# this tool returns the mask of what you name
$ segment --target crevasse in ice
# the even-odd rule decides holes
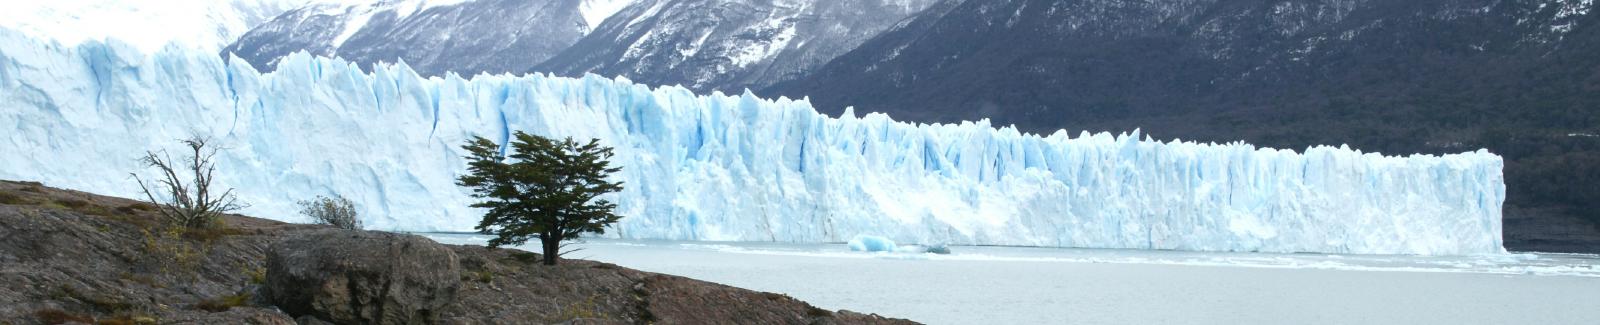
[[[423,79],[403,64],[380,66],[369,74],[344,61],[296,54],[283,60],[276,73],[259,73],[242,61],[175,47],[148,56],[116,42],[64,46],[0,31],[0,178],[38,180],[57,186],[130,197],[139,193],[128,172],[141,171],[135,159],[144,151],[193,134],[214,136],[227,146],[219,179],[252,205],[246,214],[300,222],[293,201],[337,192],[354,200],[372,228],[413,231],[469,231],[478,217],[467,192],[452,182],[465,168],[460,145],[473,134],[503,141],[513,129],[548,135],[596,138],[615,148],[626,190],[616,195],[624,219],[606,235],[628,238],[817,242],[840,242],[862,235],[882,236],[899,242],[1232,251],[1436,254],[1489,254],[1501,252],[1502,159],[1484,150],[1444,156],[1386,156],[1338,147],[1313,147],[1300,153],[1248,145],[1152,141],[1133,134],[1030,135],[983,121],[925,126],[898,122],[879,114],[833,118],[816,113],[806,101],[722,95],[697,96],[679,87],[652,88],[620,79],[490,75]]]

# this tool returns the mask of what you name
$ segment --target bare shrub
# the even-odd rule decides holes
[[[144,165],[158,169],[161,173],[161,178],[149,183],[133,174],[150,203],[156,205],[157,209],[169,224],[186,228],[202,228],[216,225],[223,214],[247,207],[238,201],[231,188],[217,194],[213,191],[212,183],[216,169],[213,159],[220,149],[209,147],[209,138],[193,137],[179,141],[191,150],[184,160],[175,160],[165,151],[148,151],[140,160]],[[157,193],[164,195],[164,200],[157,197]]]
[[[318,196],[312,200],[296,202],[302,207],[300,213],[312,218],[316,223],[332,225],[341,229],[360,230],[363,226],[352,202],[342,196],[336,194],[332,197]]]

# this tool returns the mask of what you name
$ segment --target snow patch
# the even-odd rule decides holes
[[[584,0],[579,7],[580,14],[585,21],[590,31],[594,30],[606,19],[628,6],[637,2],[637,0]]]
[[[782,30],[770,39],[753,42],[734,52],[730,59],[733,65],[740,67],[745,67],[753,63],[760,62],[777,54],[787,47],[789,42],[796,36],[796,27],[791,23],[785,26],[781,26]]]
[[[476,1],[474,0],[385,0],[374,2],[370,0],[322,0],[321,14],[344,17],[339,33],[335,36],[331,43],[332,47],[337,48],[366,26],[374,16],[386,12],[392,12],[397,20],[403,20],[411,16],[436,7],[451,6]]]

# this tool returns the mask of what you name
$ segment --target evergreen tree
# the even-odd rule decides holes
[[[475,137],[462,147],[469,152],[469,174],[459,177],[458,185],[471,188],[475,198],[485,199],[471,206],[489,209],[475,230],[497,236],[489,241],[489,248],[522,244],[532,237],[541,241],[544,265],[555,265],[560,255],[561,243],[587,233],[603,234],[605,226],[617,222],[621,217],[613,213],[616,204],[597,196],[622,190],[621,183],[608,181],[607,176],[621,169],[610,166],[609,160],[613,155],[613,149],[599,145],[598,139],[579,144],[570,137],[559,141],[518,131],[510,142],[510,150],[503,152],[500,145],[481,137]]]

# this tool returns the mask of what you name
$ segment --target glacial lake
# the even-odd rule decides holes
[[[677,275],[749,289],[786,294],[826,309],[846,309],[939,324],[1600,324],[1600,256],[1579,254],[1528,254],[1450,257],[1314,254],[1212,253],[1170,251],[952,246],[950,254],[852,252],[845,244],[806,244],[658,241],[587,239],[571,257],[606,262],[645,271]],[[481,234],[421,234],[442,243],[482,245],[490,238]]]

